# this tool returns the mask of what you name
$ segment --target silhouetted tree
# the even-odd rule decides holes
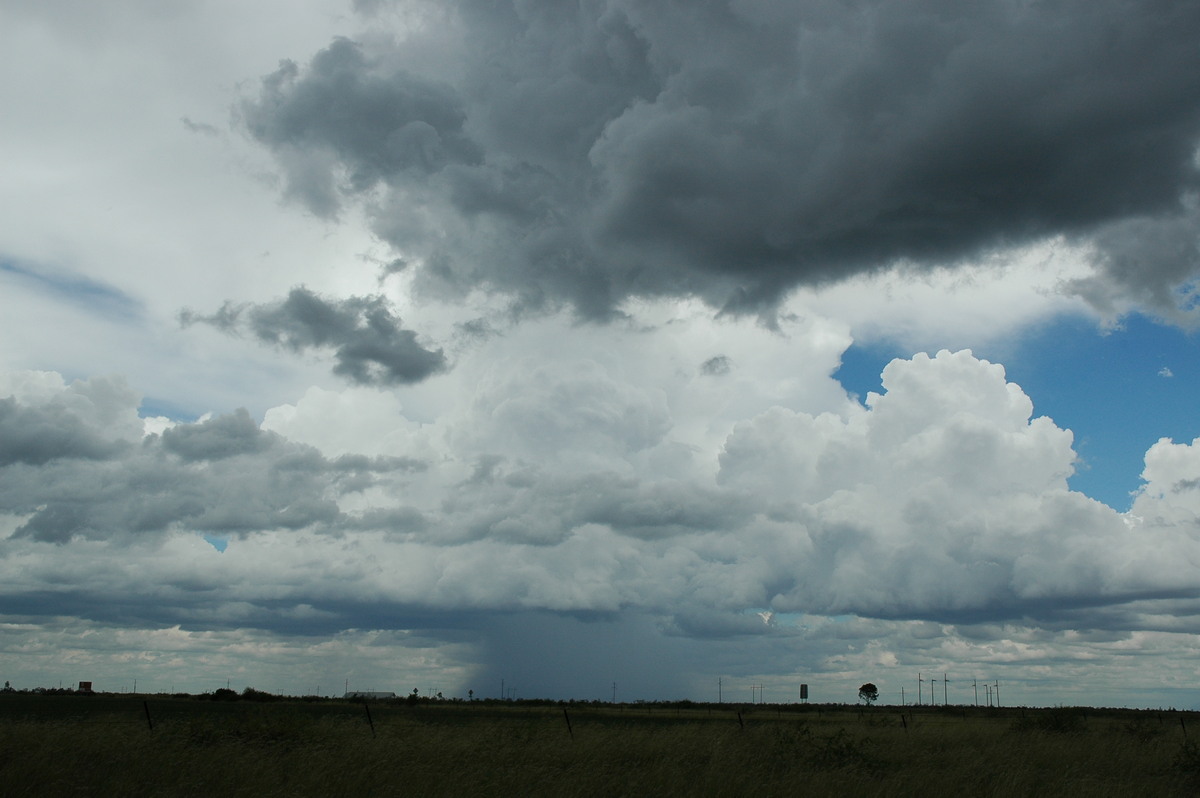
[[[860,688],[858,693],[860,700],[869,705],[877,701],[879,693],[877,687],[872,683],[865,683]]]

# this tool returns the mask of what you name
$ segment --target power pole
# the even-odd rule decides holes
[[[973,683],[975,699],[975,705],[977,708],[979,704],[978,699],[978,690],[977,679],[973,679]]]
[[[722,679],[723,678],[719,677],[718,682],[718,704],[723,703],[722,690]]]
[[[921,672],[919,672],[918,677],[918,697],[917,702],[918,707],[921,703],[921,698],[923,690],[923,680]]]
[[[944,705],[948,705],[948,676],[945,672],[943,675],[944,697]]]

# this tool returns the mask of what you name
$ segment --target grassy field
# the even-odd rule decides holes
[[[0,695],[0,796],[106,796],[245,795],[264,796],[535,795],[558,796],[676,795],[931,796],[1191,796],[1200,792],[1200,745],[1200,715],[1189,713],[1082,709],[868,708],[804,705],[708,706],[458,703],[377,702],[367,705],[338,701],[213,701],[153,696],[44,696]]]

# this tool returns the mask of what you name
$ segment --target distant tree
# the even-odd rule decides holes
[[[875,684],[871,683],[865,683],[860,688],[858,692],[860,700],[869,705],[877,701],[879,693]]]
[[[241,699],[260,702],[273,701],[279,697],[267,692],[257,690],[251,687],[247,686],[240,695]]]
[[[468,692],[468,696],[469,700],[473,700],[473,689],[469,689]]]

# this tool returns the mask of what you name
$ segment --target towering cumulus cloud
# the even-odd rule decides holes
[[[1145,487],[1128,517],[1067,488],[1074,461],[1071,434],[1041,416],[1001,367],[960,352],[893,361],[882,375],[885,393],[811,412],[825,402],[815,384],[787,408],[754,391],[733,356],[727,373],[715,373],[697,356],[687,370],[664,368],[695,344],[684,326],[677,351],[656,353],[631,372],[626,357],[644,343],[644,331],[612,336],[581,360],[588,346],[539,358],[538,368],[507,370],[496,348],[454,372],[466,384],[429,428],[410,426],[397,406],[375,402],[342,409],[373,429],[404,430],[364,454],[328,455],[295,438],[321,438],[331,398],[320,392],[268,417],[269,432],[240,411],[144,435],[135,423],[137,397],[119,383],[101,380],[66,385],[47,374],[10,378],[0,426],[35,428],[49,418],[64,433],[38,449],[19,446],[0,468],[0,508],[13,526],[3,580],[11,599],[40,594],[43,614],[73,613],[104,621],[112,607],[88,599],[124,587],[124,614],[158,623],[192,623],[202,611],[242,627],[315,635],[343,629],[407,627],[450,642],[471,635],[482,672],[550,668],[512,641],[546,634],[586,653],[612,635],[680,660],[697,641],[765,635],[826,650],[822,635],[775,624],[772,614],[918,620],[965,626],[1004,621],[1124,631],[1170,602],[1189,607],[1196,601],[1188,563],[1199,557],[1194,495],[1200,473],[1192,446],[1162,442],[1147,453]],[[192,558],[184,575],[172,549],[197,531],[236,539],[227,553]],[[711,416],[712,398],[751,412],[716,438],[696,419]],[[76,557],[138,562],[137,570],[75,569],[69,583],[55,576]],[[50,546],[58,552],[56,569],[20,573],[21,564]],[[724,343],[735,353],[752,324]]]
[[[1194,276],[1196,265],[1196,150],[1200,129],[1200,55],[1190,36],[1200,25],[1196,3],[1055,2],[785,3],[710,0],[694,3],[588,0],[582,3],[464,2],[417,17],[399,38],[338,39],[302,65],[288,60],[239,106],[243,128],[274,153],[291,197],[323,217],[352,204],[365,207],[376,232],[417,265],[427,289],[459,295],[479,286],[506,292],[526,306],[566,301],[587,316],[603,317],[630,295],[691,294],[733,309],[769,308],[793,285],[820,283],[896,264],[949,264],[1057,235],[1092,246],[1097,274],[1074,288],[1101,306],[1129,296],[1165,315],[1183,316],[1191,304],[1170,289]]]

